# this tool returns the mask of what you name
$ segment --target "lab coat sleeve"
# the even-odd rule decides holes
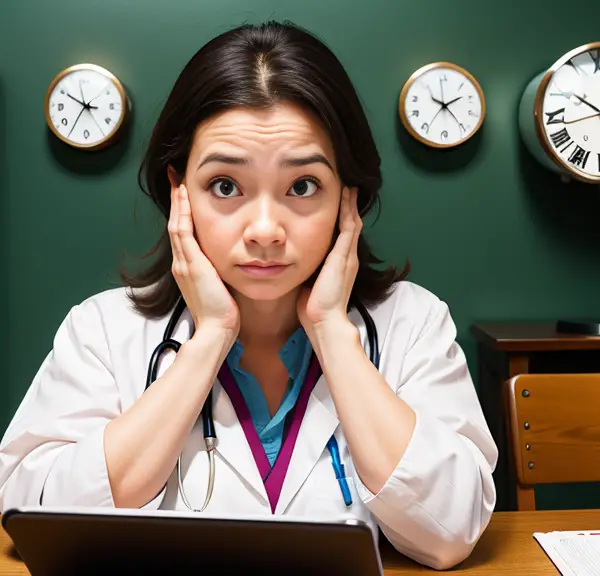
[[[421,563],[437,569],[448,569],[467,557],[488,524],[495,505],[496,495],[492,474],[497,460],[497,450],[486,423],[471,379],[463,352],[455,341],[456,329],[445,304],[436,299],[416,339],[405,355],[398,383],[389,383],[397,389],[397,395],[416,412],[416,426],[406,451],[394,471],[378,494],[372,494],[355,473],[358,494],[373,514],[384,534],[397,550]],[[408,329],[399,317],[392,316],[390,331]],[[388,361],[393,365],[395,350],[388,349]]]
[[[0,444],[0,510],[21,506],[81,506],[114,507],[104,452],[104,430],[108,422],[122,413],[119,391],[111,370],[111,362],[101,312],[97,301],[90,299],[71,310],[57,331],[52,350],[40,367]],[[155,509],[159,507],[164,491],[143,508]]]

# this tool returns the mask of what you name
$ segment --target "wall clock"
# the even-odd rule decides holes
[[[104,68],[91,64],[78,64],[61,71],[52,81],[47,91],[45,102],[45,117],[50,130],[62,141],[75,148],[92,151],[101,149],[115,142],[124,128],[131,109],[130,101],[123,85],[114,75]]]
[[[471,73],[459,66],[448,62],[436,62],[424,66],[413,73],[402,88],[399,100],[399,113],[403,126],[414,138],[426,145],[436,148],[447,148],[460,145],[472,137],[480,128],[484,120],[486,108],[484,95],[480,85]]]
[[[519,128],[527,148],[541,164],[562,175],[564,181],[573,178],[583,182],[600,184],[600,42],[594,42],[579,47],[563,55],[547,70],[534,77],[526,88],[522,96],[519,109]]]

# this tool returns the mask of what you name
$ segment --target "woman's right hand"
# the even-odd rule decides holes
[[[168,228],[173,254],[172,272],[194,321],[196,331],[202,326],[213,326],[230,332],[233,339],[237,338],[240,326],[239,310],[235,301],[225,286],[213,265],[203,253],[194,235],[194,229],[187,189],[183,184],[176,188],[173,186],[171,194],[171,207]]]

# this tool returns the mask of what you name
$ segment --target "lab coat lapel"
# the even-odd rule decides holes
[[[213,401],[213,416],[217,438],[217,452],[234,470],[248,484],[261,496],[268,505],[267,493],[246,438],[229,397],[216,377],[212,390]],[[193,336],[194,326],[190,311],[186,308],[183,313],[173,332],[172,338],[182,344]],[[162,375],[172,363],[176,356],[168,350],[161,358],[158,375]],[[160,323],[160,334],[153,335],[156,339],[162,340],[167,321]],[[215,482],[219,481],[219,462],[216,462]]]
[[[265,502],[269,506],[268,496],[250,447],[231,401],[217,378],[213,386],[213,416],[215,423],[215,430],[217,437],[217,452],[234,470],[237,474],[243,478]]]
[[[287,473],[282,488],[275,512],[277,514],[283,514],[302,485],[310,474],[326,447],[327,443],[339,425],[339,421],[335,409],[325,378],[322,374],[314,388],[309,399],[305,415],[302,421]]]

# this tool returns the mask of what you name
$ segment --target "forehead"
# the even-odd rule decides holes
[[[245,148],[263,147],[274,148],[310,147],[323,153],[333,161],[333,148],[328,134],[315,114],[294,104],[283,102],[267,109],[260,109],[244,107],[234,108],[218,114],[200,124],[196,130],[192,152],[206,151],[207,147],[211,147],[220,144],[228,144]]]

